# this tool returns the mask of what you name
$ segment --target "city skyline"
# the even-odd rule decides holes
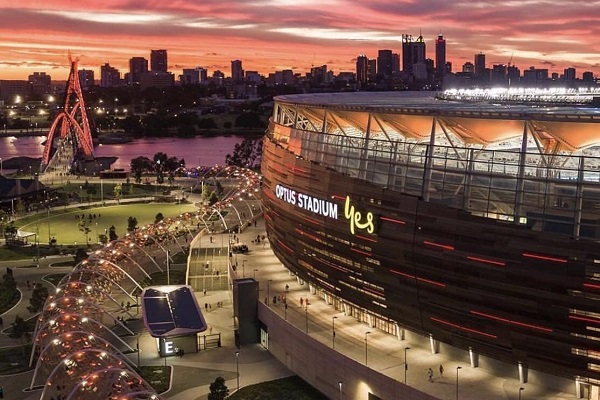
[[[26,79],[33,71],[46,71],[56,80],[66,79],[70,66],[67,59],[68,52],[79,58],[81,68],[96,69],[107,62],[125,73],[131,57],[150,57],[150,49],[167,49],[169,53],[169,70],[177,75],[184,68],[204,67],[229,73],[232,59],[243,60],[245,70],[256,70],[262,74],[287,69],[302,73],[314,66],[326,64],[335,72],[355,70],[356,57],[361,53],[375,59],[378,49],[388,49],[401,54],[401,34],[423,35],[427,44],[427,58],[435,58],[434,40],[440,32],[447,39],[447,57],[456,72],[467,61],[473,62],[474,53],[485,52],[487,65],[513,63],[523,70],[532,65],[558,73],[569,67],[600,74],[599,31],[595,23],[599,17],[597,1],[574,6],[554,0],[499,3],[490,0],[446,2],[433,0],[417,4],[410,0],[389,4],[383,1],[311,0],[270,0],[217,2],[210,0],[198,4],[191,0],[184,0],[169,5],[159,2],[108,0],[101,4],[87,0],[73,4],[64,0],[6,4],[0,10],[3,20],[0,33],[4,39],[0,44],[0,76],[4,79]],[[531,15],[537,18],[528,20],[521,17]]]

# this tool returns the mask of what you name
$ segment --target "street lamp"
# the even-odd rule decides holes
[[[245,278],[245,260],[246,262],[245,258],[242,262],[243,275],[242,278]]]
[[[335,328],[335,321],[337,318],[337,316],[333,316],[332,319],[332,348],[335,349],[335,339],[336,335]]]
[[[405,347],[404,350],[404,367],[405,365],[404,372],[404,383],[406,386],[407,378],[407,372],[408,368],[407,357],[407,350],[411,349],[409,348],[411,347]]]
[[[371,332],[370,331],[366,331],[365,334],[365,366],[368,366],[368,336]]]
[[[256,273],[258,270],[259,269],[254,269],[253,272],[254,272],[253,279],[256,280]]]
[[[457,366],[456,369],[456,400],[458,400],[459,396],[459,371],[462,367],[461,366]]]
[[[240,387],[240,383],[239,364],[239,356],[240,352],[238,351],[235,352],[236,360],[236,366],[237,384],[237,390],[238,392]]]
[[[522,394],[521,394],[524,389],[525,388],[521,387],[519,389],[518,395],[518,399],[521,400],[522,396],[521,398]]]
[[[341,381],[338,382],[339,388],[340,400],[343,400],[343,392],[342,390],[343,382]]]

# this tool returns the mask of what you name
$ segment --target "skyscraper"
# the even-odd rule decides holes
[[[132,57],[129,62],[130,69],[128,79],[128,84],[132,85],[137,84],[139,85],[141,79],[141,75],[148,72],[148,62],[146,58],[140,57]]]
[[[78,76],[81,88],[83,89],[87,89],[94,85],[94,72],[95,71],[91,70],[82,69],[78,71]]]
[[[244,72],[242,68],[242,61],[240,60],[235,60],[231,61],[231,75],[234,82],[240,82],[244,80]]]
[[[367,83],[368,77],[368,59],[366,55],[362,54],[357,57],[356,66],[356,71],[357,81],[358,81],[360,85],[365,85]]]
[[[403,55],[402,53],[403,66],[402,64],[403,71],[410,79],[424,80],[427,76],[425,63],[426,53],[426,45],[421,33],[415,41],[411,35],[402,34],[402,47]]]
[[[382,77],[390,77],[392,74],[392,66],[393,58],[391,50],[378,50],[377,67],[378,69],[376,73]]]
[[[101,87],[110,87],[119,85],[121,79],[119,70],[109,65],[109,63],[106,63],[100,67],[100,71],[101,75],[100,84]]]
[[[167,59],[167,50],[151,50],[150,69],[154,72],[167,72],[168,68]]]
[[[441,81],[443,77],[446,72],[446,41],[443,35],[439,34],[435,41],[435,67],[436,73]]]
[[[474,74],[479,77],[483,77],[485,73],[486,64],[485,57],[485,53],[481,52],[480,53],[474,55]]]

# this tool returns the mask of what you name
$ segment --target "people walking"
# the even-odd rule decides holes
[[[440,377],[443,378],[444,369],[443,365],[440,364],[439,369]]]
[[[433,370],[430,368],[428,368],[427,375],[428,373],[428,378],[429,382],[433,382]]]

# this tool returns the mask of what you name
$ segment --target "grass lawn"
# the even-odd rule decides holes
[[[166,217],[174,217],[184,212],[196,212],[196,207],[191,204],[144,203],[140,204],[114,205],[104,207],[82,208],[52,211],[49,217],[45,214],[40,214],[16,221],[16,226],[23,231],[32,232],[37,232],[38,226],[42,243],[47,238],[49,232],[51,237],[56,237],[58,245],[79,243],[83,245],[86,241],[86,235],[78,229],[78,220],[75,216],[85,214],[87,220],[89,214],[96,214],[96,219],[92,219],[89,226],[91,230],[89,234],[90,243],[97,243],[97,235],[103,234],[111,225],[115,226],[117,235],[124,236],[127,232],[127,220],[130,216],[136,218],[140,227],[154,222],[156,214],[161,213]]]
[[[29,363],[29,359],[31,352],[32,345],[30,344],[20,346],[4,348],[0,348],[0,374],[14,374],[30,370]]]
[[[261,400],[276,399],[299,400],[325,400],[329,399],[299,377],[293,375],[292,377],[284,378],[245,387],[242,388],[237,392],[227,397],[228,400]]]

